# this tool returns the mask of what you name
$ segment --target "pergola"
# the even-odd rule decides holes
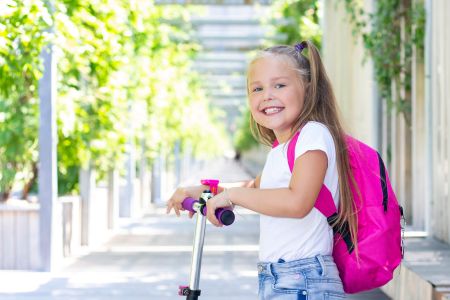
[[[267,5],[271,3],[273,1],[269,0],[255,0],[257,1],[251,0],[185,0],[187,1],[181,0],[156,0],[155,3],[158,4],[179,4],[200,5],[251,5],[259,3],[257,4]]]
[[[192,23],[198,29],[198,37],[203,45],[204,52],[200,54],[194,66],[197,72],[210,77],[213,84],[204,87],[208,90],[213,105],[221,107],[226,113],[226,119],[227,127],[233,131],[237,118],[241,113],[239,108],[245,105],[246,93],[242,78],[245,71],[246,55],[247,51],[261,45],[264,35],[256,30],[260,26],[258,16],[240,15],[235,12],[241,12],[256,4],[263,6],[270,4],[271,0],[155,0],[158,5],[204,5],[214,8],[213,15],[228,10],[232,7],[238,7],[235,11],[218,17],[194,18]],[[56,217],[57,186],[57,141],[56,106],[57,97],[56,86],[57,71],[56,61],[50,44],[42,53],[44,64],[44,73],[39,85],[40,109],[39,147],[39,174],[38,178],[40,210],[39,225],[41,263],[43,271],[51,271],[58,263],[57,246],[60,242],[60,225]],[[225,92],[220,88],[220,84],[225,82],[232,87],[232,91]],[[247,27],[247,32],[229,28]],[[212,27],[220,30],[203,30]],[[53,0],[49,0],[50,7]]]

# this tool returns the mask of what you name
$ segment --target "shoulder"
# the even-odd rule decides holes
[[[316,140],[326,138],[324,139],[331,140],[332,142],[333,138],[332,135],[330,131],[327,126],[322,123],[313,121],[309,121],[311,122],[306,123],[304,127],[302,128],[300,132],[299,139],[305,140]]]
[[[310,132],[316,132],[323,133],[327,134],[331,136],[331,133],[326,125],[322,123],[314,121],[308,121],[301,130],[301,133]]]
[[[329,157],[334,155],[335,149],[334,145],[334,141],[331,133],[327,126],[319,122],[310,121],[301,129],[299,137],[296,144],[296,157],[297,157],[308,151],[313,150],[321,150],[325,152]]]

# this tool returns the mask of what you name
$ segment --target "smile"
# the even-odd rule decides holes
[[[270,115],[275,114],[283,110],[285,108],[281,107],[269,107],[264,109],[263,108],[263,112],[267,115]]]

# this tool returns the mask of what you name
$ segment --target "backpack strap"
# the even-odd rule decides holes
[[[292,173],[295,161],[295,149],[296,145],[300,132],[301,131],[297,131],[297,132],[291,139],[288,145],[288,149],[287,154],[289,167],[291,172]],[[279,142],[276,140],[275,139],[272,145],[272,148],[274,148],[279,145]]]
[[[300,132],[301,131],[297,131],[297,133],[293,136],[288,145],[287,155],[288,159],[288,162],[291,173],[293,172],[293,168],[295,163],[295,151],[296,145]]]
[[[383,196],[383,203],[384,211],[386,214],[388,207],[388,195],[387,180],[386,175],[385,166],[382,159],[380,154],[377,152],[378,159],[380,171],[380,177],[381,185]]]
[[[348,223],[344,223],[343,226],[338,227],[333,225],[338,216],[337,209],[331,194],[327,187],[323,184],[321,189],[317,197],[314,207],[320,211],[327,219],[327,221],[332,228],[334,233],[339,233],[344,241],[347,247],[349,254],[355,249],[353,243],[351,239]],[[289,168],[292,174],[295,162],[295,150],[300,131],[298,131],[292,138],[289,142],[287,151],[287,155]],[[279,145],[278,141],[276,139],[273,143],[272,148],[273,148]]]
[[[348,252],[352,253],[354,249],[353,243],[351,239],[349,227],[347,222],[338,227],[333,225],[336,220],[338,216],[337,209],[330,191],[323,183],[315,202],[314,207],[322,213],[327,219],[328,224],[333,228],[333,233],[339,233],[344,241],[347,247]],[[292,138],[289,142],[287,154],[289,169],[291,172],[291,174],[294,169],[295,159],[295,147],[297,144],[298,137],[301,135],[299,130]],[[272,143],[272,149],[279,145],[278,141],[276,140]]]
[[[329,221],[329,218],[336,214],[337,214],[337,209],[334,203],[331,193],[325,185],[323,184],[321,189],[316,200],[314,207],[320,211]],[[300,134],[299,130],[292,138],[289,143],[287,153],[288,162],[291,173],[292,173],[295,162],[295,148]]]
[[[333,199],[331,193],[327,187],[323,184],[321,189],[317,197],[314,207],[320,211],[327,219],[327,221],[332,228],[334,233],[339,233],[344,241],[347,247],[349,254],[355,249],[353,243],[351,239],[348,223],[338,227],[333,225],[336,220],[338,216],[337,209]],[[291,173],[292,173],[295,162],[295,149],[300,132],[299,130],[294,136],[289,143],[288,148],[287,154],[288,162]]]

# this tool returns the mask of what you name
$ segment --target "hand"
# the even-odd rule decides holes
[[[182,207],[182,203],[186,198],[191,197],[197,199],[201,196],[200,195],[205,188],[205,186],[195,186],[191,187],[183,187],[177,188],[173,195],[170,198],[167,203],[167,209],[166,213],[169,214],[173,208],[177,216],[180,216],[180,211],[186,210]],[[189,213],[189,216],[191,219],[194,213],[190,212]]]
[[[207,208],[207,219],[214,225],[218,227],[222,227],[224,225],[220,223],[220,221],[215,217],[215,212],[218,208],[222,208],[226,207],[232,209],[232,207],[230,207],[230,202],[227,198],[227,197],[226,193],[222,192],[223,193],[220,193],[208,200],[206,204]]]

